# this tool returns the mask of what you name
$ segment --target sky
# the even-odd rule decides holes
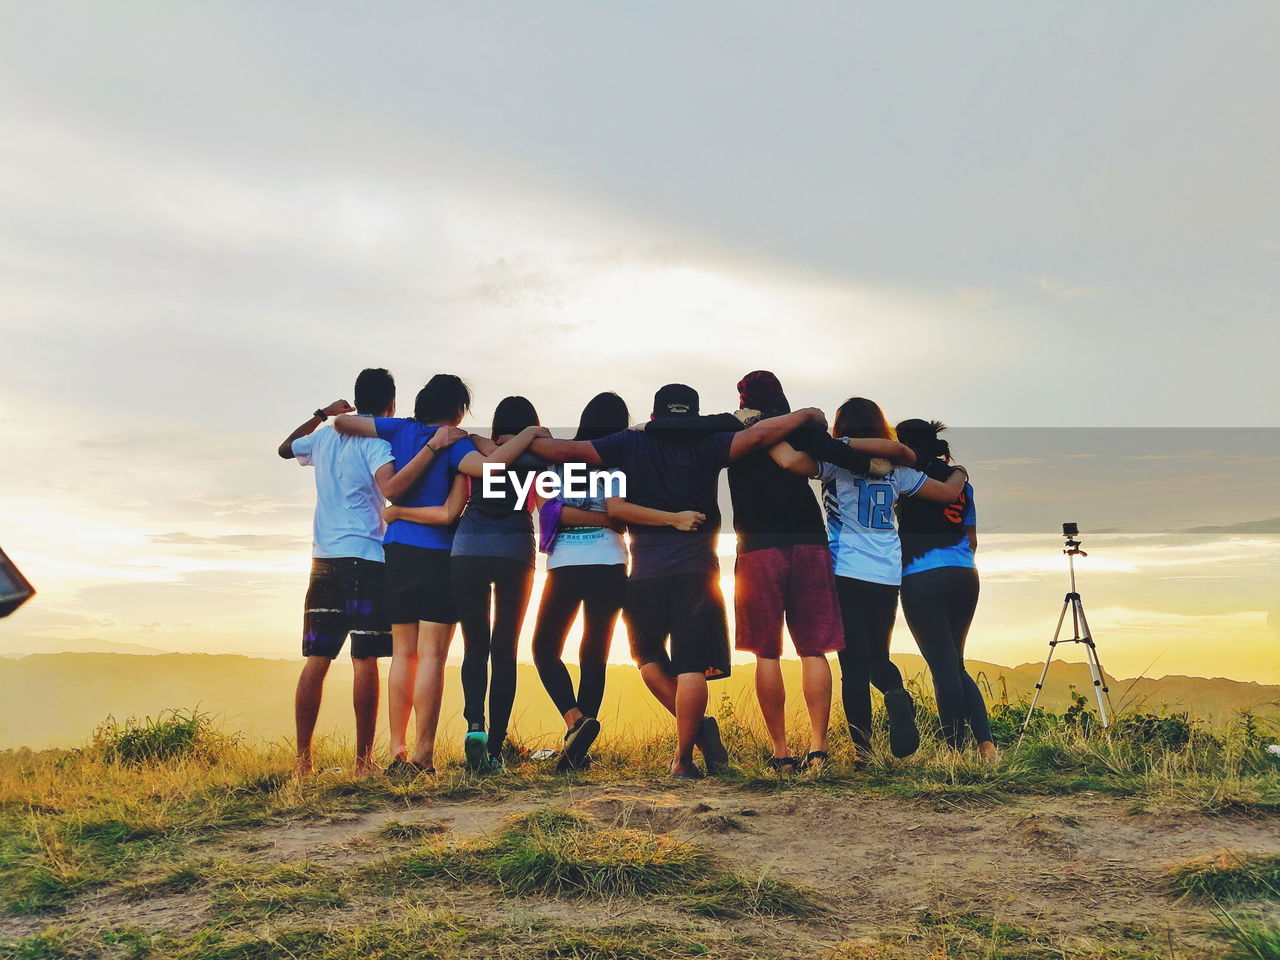
[[[1081,576],[1106,665],[1119,675],[1191,673],[1280,682],[1280,508],[1275,364],[1280,283],[1280,75],[1274,70],[1280,11],[1273,3],[806,4],[802,14],[767,3],[218,3],[29,4],[10,9],[0,44],[0,543],[38,586],[39,598],[0,626],[0,652],[69,649],[88,638],[174,650],[289,656],[297,650],[313,494],[308,473],[275,457],[275,445],[316,406],[344,396],[362,366],[391,367],[404,405],[432,372],[458,372],[474,386],[477,430],[504,394],[525,393],[562,435],[595,391],[617,389],[641,418],[657,385],[680,379],[700,388],[705,409],[731,409],[746,370],[775,369],[795,403],[833,408],[855,393],[880,400],[892,418],[939,417],[956,426],[952,448],[973,472],[982,514],[984,598],[970,648],[976,658],[1015,664],[1041,658],[1065,587],[1058,523],[1072,518],[1097,537]]]

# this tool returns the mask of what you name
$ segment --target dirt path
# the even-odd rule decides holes
[[[972,913],[1041,932],[1063,941],[1129,931],[1195,944],[1214,923],[1206,907],[1170,896],[1163,878],[1170,865],[1223,849],[1280,854],[1280,822],[1268,820],[1134,812],[1131,802],[1087,795],[1064,798],[1019,798],[1006,804],[964,805],[838,794],[809,788],[761,795],[730,786],[705,783],[674,788],[644,785],[567,787],[553,793],[516,792],[502,799],[446,800],[419,806],[253,830],[189,850],[192,858],[263,864],[309,862],[338,868],[373,861],[417,841],[394,841],[381,833],[390,822],[427,825],[449,840],[483,835],[514,814],[543,806],[581,810],[604,825],[622,825],[675,835],[711,847],[743,875],[767,873],[814,890],[828,912],[822,918],[801,923],[733,923],[734,932],[797,939],[812,948],[910,930],[927,913]],[[649,919],[691,923],[645,903],[571,904],[446,889],[422,894],[428,903],[486,919],[539,917],[588,925],[607,925]],[[208,908],[198,894],[174,894],[137,901],[109,889],[77,899],[56,922],[98,931],[119,925],[184,932],[208,922]],[[341,922],[368,921],[387,915],[387,904],[364,898],[342,909]],[[10,917],[1,922],[0,934],[20,936],[45,927],[49,919]]]

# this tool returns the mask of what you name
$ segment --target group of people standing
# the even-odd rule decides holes
[[[377,658],[391,656],[388,692],[392,775],[433,774],[446,662],[455,624],[462,625],[466,767],[477,773],[501,771],[516,688],[516,648],[532,590],[536,550],[547,553],[547,575],[533,629],[533,656],[540,678],[566,725],[558,770],[583,769],[598,734],[608,655],[620,614],[645,686],[675,719],[677,743],[669,773],[695,779],[729,765],[715,718],[707,715],[708,682],[731,675],[729,631],[717,557],[719,477],[726,467],[738,542],[734,589],[735,646],[757,657],[756,690],[774,753],[768,764],[782,774],[821,769],[829,760],[828,730],[833,686],[828,654],[839,657],[842,698],[858,766],[865,763],[871,748],[871,684],[884,694],[891,752],[906,757],[919,747],[915,705],[888,653],[899,600],[933,676],[943,736],[957,750],[970,732],[984,756],[995,755],[982,696],[964,668],[964,644],[978,597],[973,491],[965,469],[952,463],[941,423],[910,419],[892,429],[876,403],[855,397],[840,405],[830,432],[816,407],[792,411],[777,377],[755,370],[739,381],[740,410],[703,416],[695,389],[671,383],[656,391],[650,418],[634,426],[627,405],[616,393],[599,393],[585,406],[574,439],[554,439],[527,398],[511,395],[497,405],[487,437],[458,428],[471,407],[470,389],[456,375],[436,374],[416,395],[412,417],[395,417],[395,381],[385,369],[365,369],[355,381],[355,409],[342,400],[318,410],[279,446],[279,455],[316,469],[313,564],[304,620],[304,665],[295,700],[299,771],[310,772],[312,738],[327,669],[349,637],[355,667],[356,770],[370,774],[379,690]],[[784,622],[801,662],[811,742],[804,758],[791,756],[786,731],[786,693],[781,666]],[[567,636],[581,610],[583,625],[577,688],[563,660]],[[564,483],[575,468],[591,479],[583,490]],[[822,481],[823,507],[812,490],[812,478]]]

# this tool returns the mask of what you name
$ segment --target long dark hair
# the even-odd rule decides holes
[[[616,392],[606,391],[595,395],[584,407],[574,439],[580,441],[592,441],[626,429],[630,426],[631,421],[626,403]]]
[[[854,397],[847,400],[838,408],[831,434],[836,437],[896,439],[895,432],[888,422],[881,408],[873,401],[860,397]]]
[[[471,399],[470,389],[460,377],[450,374],[435,374],[418,393],[415,400],[414,419],[425,424],[442,423],[457,424],[470,409]]]
[[[900,501],[897,505],[902,556],[905,562],[917,559],[932,550],[957,545],[967,536],[963,521],[968,493],[967,487],[957,502],[962,507],[958,511],[955,504],[947,505],[912,497]],[[934,480],[945,483],[954,469],[949,465],[950,451],[948,442],[938,437],[938,433],[947,429],[946,425],[936,420],[909,419],[897,424],[898,439],[916,454],[918,469]]]
[[[912,449],[916,455],[918,465],[922,468],[928,461],[935,460],[951,461],[951,454],[948,442],[937,435],[949,428],[941,421],[937,420],[908,419],[897,424],[896,429],[898,440]]]
[[[537,413],[531,402],[523,396],[507,396],[500,401],[494,411],[491,438],[496,442],[500,436],[517,434],[527,427],[541,425]]]

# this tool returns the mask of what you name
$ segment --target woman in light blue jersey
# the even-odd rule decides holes
[[[957,466],[955,478],[944,484],[909,466],[895,466],[886,476],[874,476],[819,462],[803,454],[789,457],[788,467],[821,480],[846,648],[839,652],[842,699],[850,733],[858,753],[854,763],[862,763],[871,745],[871,683],[883,693],[889,721],[891,752],[898,757],[908,756],[919,747],[913,700],[904,687],[901,674],[888,654],[902,576],[900,545],[894,509],[900,497],[918,497],[948,504],[957,499],[967,475]],[[885,457],[897,464],[916,462],[911,450],[898,442],[878,405],[864,398],[850,398],[838,409],[831,434],[872,456]]]

